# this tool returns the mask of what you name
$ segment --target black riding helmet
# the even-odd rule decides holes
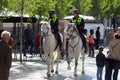
[[[72,12],[78,14],[79,14],[79,11],[77,9]]]
[[[50,15],[55,14],[56,14],[56,11],[54,10],[50,10],[49,13]]]

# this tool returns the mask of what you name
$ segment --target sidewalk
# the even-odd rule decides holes
[[[46,75],[47,70],[47,66],[45,62],[39,59],[41,58],[38,57],[30,58],[29,57],[27,62],[20,63],[19,61],[13,61],[11,70],[10,71],[10,75],[9,80],[82,80],[80,79],[84,77],[84,80],[96,80],[96,65],[95,58],[92,58],[88,57],[88,54],[86,54],[85,65],[85,75],[82,75],[81,73],[82,65],[82,61],[83,60],[79,59],[78,70],[78,77],[75,78],[73,75],[74,65],[75,64],[73,60],[71,63],[71,68],[72,68],[71,70],[67,70],[67,62],[64,60],[60,60],[59,67],[59,74],[58,76],[54,75],[51,77],[50,78],[52,79],[48,79]],[[105,72],[103,70],[103,79],[104,77]],[[105,49],[104,52],[105,54],[107,51],[107,49]],[[120,80],[120,74],[119,72],[119,76],[118,80]],[[96,53],[98,53],[97,49],[95,52]]]
[[[36,72],[32,73],[26,76],[24,76],[18,79],[14,79],[17,80],[44,80],[42,77],[40,72]]]

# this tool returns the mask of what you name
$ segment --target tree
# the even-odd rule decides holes
[[[48,18],[48,11],[51,9],[55,9],[57,11],[58,15],[58,17],[62,18],[68,14],[70,14],[75,8],[79,10],[81,14],[89,15],[98,16],[100,15],[104,17],[105,16],[110,16],[110,17],[114,15],[118,15],[120,12],[120,0],[23,0],[25,1],[24,4],[24,9],[23,14],[27,14],[31,16],[39,15],[41,19],[41,16],[47,16]],[[0,0],[0,11],[5,10],[3,9],[7,9],[9,11],[13,11],[18,14],[20,14],[21,2],[20,4],[21,0]],[[72,6],[76,7],[72,9],[69,8]]]
[[[8,0],[0,0],[0,12],[9,6],[7,6],[8,4]]]
[[[91,10],[90,13],[92,16],[99,16],[100,12],[100,0],[92,0],[91,4],[92,4]]]
[[[75,0],[73,3],[73,4],[76,8],[77,9],[79,10],[81,14],[88,15],[89,15],[90,10],[92,6],[91,2],[92,4],[92,0]]]
[[[57,1],[51,0],[28,0],[30,1],[26,0],[25,0],[24,7],[24,11],[23,12],[24,14],[28,14],[32,16],[39,15],[41,19],[41,16],[48,16],[48,11],[52,9],[54,9],[58,12],[58,16],[61,18],[65,16],[67,14],[71,12],[69,9],[73,0],[55,0]],[[12,11],[16,12],[14,13],[19,13],[21,4],[20,3],[21,0],[16,0],[18,1],[14,0],[10,0],[9,6],[9,10]]]
[[[59,19],[60,18],[62,18],[67,15],[71,13],[72,11],[72,9],[70,8],[73,1],[74,0],[57,0],[56,4],[55,5],[55,10],[57,11]]]
[[[120,7],[119,9],[120,5],[120,0],[92,0],[92,3],[93,7],[91,9],[91,15],[95,16],[99,16],[100,15],[103,17],[111,17],[115,15],[118,15],[120,12]]]

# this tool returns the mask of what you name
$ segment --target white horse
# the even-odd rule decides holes
[[[74,72],[74,76],[77,76],[77,71],[78,61],[80,53],[83,54],[84,53],[84,49],[83,44],[77,29],[75,25],[76,24],[70,23],[69,23],[67,28],[66,29],[66,38],[68,41],[68,53],[67,57],[68,69],[69,71],[71,69],[70,62],[71,62],[71,58],[73,58],[74,56],[75,60],[75,65]],[[84,72],[83,70],[82,72]]]
[[[58,47],[57,42],[55,38],[53,33],[51,31],[51,27],[49,22],[43,22],[41,26],[41,31],[43,34],[43,49],[46,56],[47,68],[48,68],[47,72],[47,76],[50,77],[50,73],[54,73],[54,68],[53,65],[55,59],[57,62],[55,74],[58,74],[58,70],[59,56],[60,50],[59,49],[59,45]]]

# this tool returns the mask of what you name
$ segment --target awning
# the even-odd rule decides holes
[[[1,22],[10,23],[10,22],[14,23],[21,22],[21,17],[6,17],[0,16],[0,20]],[[23,22],[30,23],[35,23],[37,19],[34,17],[23,17]]]

